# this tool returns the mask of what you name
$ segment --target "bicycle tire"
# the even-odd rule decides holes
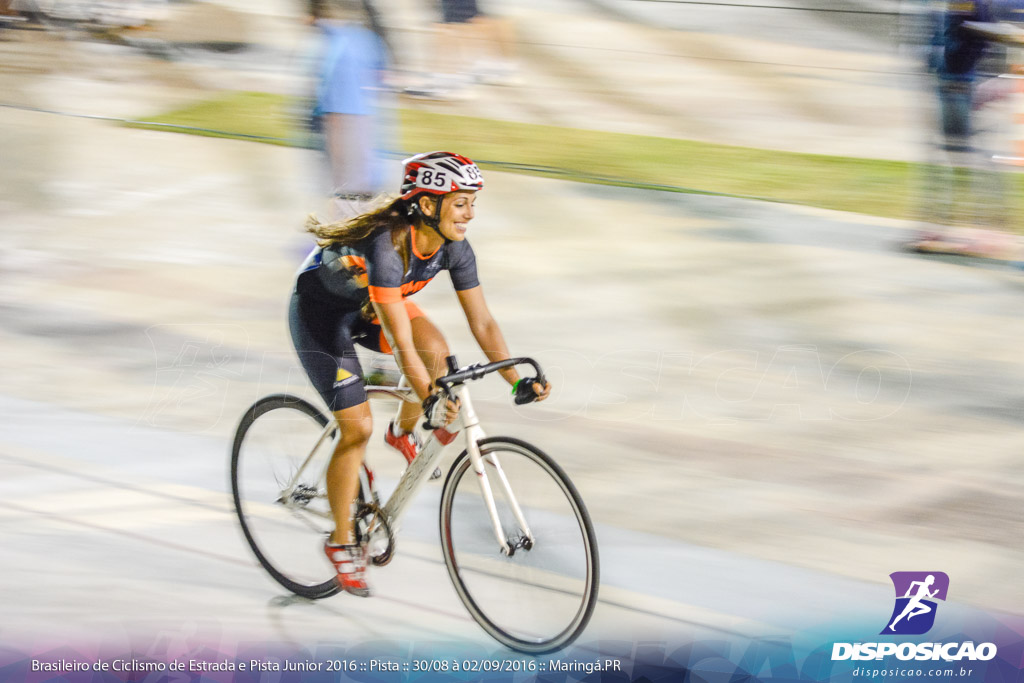
[[[282,491],[282,481],[293,474],[295,469],[278,477],[277,460],[285,471],[296,459],[301,462],[305,455],[299,455],[303,442],[307,453],[316,443],[316,438],[329,421],[321,411],[305,400],[285,394],[275,394],[260,399],[244,413],[234,437],[231,459],[231,484],[235,509],[245,538],[260,564],[275,581],[297,595],[311,599],[321,599],[335,594],[340,590],[335,573],[322,552],[323,534],[333,528],[333,522],[317,518],[301,509],[288,509],[278,497]],[[265,436],[262,432],[269,431],[271,437],[275,428],[299,430],[294,454],[279,446],[262,453],[255,442]],[[306,505],[313,505],[324,485],[319,467],[304,480],[310,499]],[[275,462],[271,467],[275,480],[266,480],[259,471],[261,454]],[[309,527],[303,530],[303,521]]]
[[[516,537],[508,531],[518,528],[490,457],[495,456],[509,481],[534,537],[532,547],[518,547],[510,558],[501,552],[476,477],[464,477],[473,464],[466,450],[456,458],[445,481],[440,503],[440,530],[445,563],[458,596],[479,625],[497,641],[514,650],[530,654],[543,654],[568,647],[586,627],[596,606],[599,587],[599,558],[594,528],[579,493],[562,469],[547,455],[527,442],[508,437],[491,437],[478,441],[506,539]]]

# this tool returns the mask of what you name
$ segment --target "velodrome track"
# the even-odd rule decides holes
[[[1019,574],[1020,495],[1022,338],[1021,274],[1011,266],[916,258],[894,248],[912,226],[892,221],[739,200],[602,187],[490,172],[471,233],[488,299],[515,352],[537,357],[550,372],[557,391],[546,405],[515,408],[499,383],[483,383],[475,396],[491,433],[521,435],[555,456],[575,480],[597,524],[603,559],[603,597],[583,641],[682,642],[725,635],[762,638],[791,634],[837,619],[881,624],[891,607],[890,571],[936,567],[952,576],[950,617],[980,609],[1020,614],[1024,603]],[[0,350],[0,573],[8,589],[0,606],[0,632],[6,643],[35,652],[64,647],[234,646],[249,641],[302,645],[431,640],[495,647],[467,616],[445,577],[435,534],[437,486],[428,487],[403,530],[399,559],[373,577],[379,596],[360,603],[342,596],[317,604],[289,601],[250,559],[227,496],[227,452],[241,410],[261,395],[284,389],[311,396],[290,351],[283,311],[294,270],[309,245],[298,226],[312,204],[308,154],[285,148],[119,128],[104,122],[0,107]],[[104,111],[170,107],[177,94],[103,69],[103,54],[89,54],[96,78],[36,81],[13,65],[3,74],[24,88],[7,91],[43,103],[57,94]],[[479,360],[444,276],[417,296],[464,363]]]
[[[1010,581],[1020,554],[998,540],[1021,523],[1006,501],[1017,488],[1014,460],[1023,434],[1014,408],[1019,392],[1020,275],[1010,269],[920,259],[892,249],[907,227],[890,222],[737,200],[614,189],[491,172],[471,234],[490,303],[515,350],[534,355],[548,367],[558,392],[546,406],[515,408],[499,385],[482,383],[477,395],[490,432],[522,435],[556,456],[576,481],[598,525],[604,568],[602,600],[585,638],[686,639],[724,632],[759,637],[798,629],[834,616],[838,600],[849,619],[869,619],[892,603],[886,574],[908,566],[940,567],[955,578],[957,602],[1013,612],[1023,604],[1019,586]],[[114,128],[104,123],[4,110],[5,148],[28,152],[44,136],[62,151],[46,178],[44,204],[7,195],[4,242],[0,538],[0,572],[11,589],[4,600],[4,638],[30,646],[192,631],[228,642],[251,638],[292,643],[426,637],[490,644],[460,607],[444,573],[435,534],[437,486],[428,487],[404,532],[398,561],[373,575],[380,595],[369,602],[340,597],[318,604],[286,601],[250,558],[235,522],[227,493],[227,451],[237,416],[254,398],[277,389],[309,394],[291,357],[282,312],[292,273],[305,246],[296,205],[299,152],[280,148]],[[443,277],[418,297],[465,363],[478,359]],[[90,164],[96,149],[114,150],[119,163]]]

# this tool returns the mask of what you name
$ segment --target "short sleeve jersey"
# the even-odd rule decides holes
[[[390,231],[381,229],[355,246],[330,246],[313,250],[301,267],[296,282],[296,292],[301,296],[314,298],[330,304],[340,311],[358,310],[368,302],[389,303],[398,302],[422,289],[442,270],[449,271],[455,290],[462,291],[479,286],[474,252],[467,241],[448,242],[431,254],[425,255],[416,252],[412,229],[408,232],[409,268],[404,268],[402,258],[393,245]]]

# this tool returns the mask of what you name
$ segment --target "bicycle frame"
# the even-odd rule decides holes
[[[395,490],[382,508],[392,528],[397,526],[409,503],[433,470],[445,447],[460,437],[469,455],[492,525],[496,540],[503,554],[510,556],[515,550],[502,528],[491,483],[484,468],[485,463],[478,444],[486,436],[471,402],[468,387],[463,384],[453,387],[453,393],[460,403],[459,416],[445,432],[452,437],[443,441],[437,430],[431,432],[419,454],[403,473]],[[336,419],[331,419],[323,429],[316,443],[292,477],[279,500],[291,508],[290,501],[299,480],[325,441],[341,433]],[[525,538],[532,544],[534,538],[520,506],[496,456],[490,453],[486,460],[494,469],[496,477]],[[366,386],[367,398],[395,398],[405,401],[415,402],[412,391],[403,380],[395,387]],[[364,464],[360,475],[365,490],[369,491],[377,503],[379,499],[374,484],[372,471]],[[330,518],[329,514],[306,509],[311,513]]]
[[[541,367],[529,356],[461,366],[449,355],[446,374],[433,378],[438,397],[459,403],[460,408],[451,425],[427,432],[412,461],[381,462],[391,474],[378,493],[372,468],[354,463],[344,477],[358,476],[361,489],[349,509],[329,508],[326,473],[352,425],[326,414],[323,406],[289,394],[277,393],[261,397],[242,415],[231,446],[230,473],[233,502],[244,536],[257,561],[278,584],[296,595],[315,601],[347,590],[345,579],[330,571],[313,540],[324,544],[326,531],[352,523],[352,534],[360,546],[354,569],[389,565],[396,551],[396,531],[425,480],[434,478],[445,448],[456,443],[458,450],[445,459],[449,472],[437,494],[441,555],[457,595],[473,619],[498,642],[513,650],[535,655],[562,649],[573,642],[588,624],[597,603],[600,571],[595,532],[581,496],[557,461],[525,440],[509,436],[487,436],[472,402],[469,383],[517,365],[530,365],[534,373],[515,385],[512,396],[519,405],[547,396],[546,383]],[[397,413],[418,414],[419,400],[406,381],[365,386],[367,397],[410,401]],[[430,420],[437,422],[452,403],[431,400]],[[417,505],[414,517],[430,513]],[[535,537],[526,517],[538,528]],[[338,559],[325,545],[330,560]],[[400,450],[413,454],[404,442]]]

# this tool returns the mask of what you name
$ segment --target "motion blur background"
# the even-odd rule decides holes
[[[950,203],[938,146],[933,77],[923,69],[929,7],[895,0],[789,0],[748,4],[659,0],[489,0],[480,6],[512,42],[483,33],[459,39],[479,49],[452,62],[439,53],[439,9],[431,2],[377,0],[394,61],[382,87],[383,157],[397,188],[399,159],[414,152],[448,148],[480,160],[488,181],[470,231],[487,297],[515,353],[534,356],[550,371],[556,394],[544,406],[513,407],[499,382],[481,386],[482,411],[492,432],[527,437],[555,456],[573,477],[600,528],[608,591],[592,627],[601,635],[645,627],[607,616],[630,603],[677,624],[712,626],[750,620],[787,629],[834,612],[838,596],[863,598],[844,608],[883,622],[891,608],[890,571],[935,569],[950,574],[950,601],[997,612],[1024,611],[1020,451],[1024,443],[1024,308],[1017,250],[1017,171],[1012,163],[970,170],[984,179]],[[304,124],[314,83],[316,32],[293,0],[139,3],[10,0],[0,4],[0,480],[0,573],[24,592],[3,601],[5,632],[25,639],[63,632],[72,614],[81,628],[204,618],[286,638],[278,617],[245,611],[276,591],[250,561],[226,496],[227,447],[241,411],[265,392],[286,390],[312,397],[288,341],[284,310],[295,269],[311,246],[302,219],[328,207]],[[999,96],[977,116],[984,157],[1015,157],[1022,104],[1013,79],[1003,79]],[[942,223],[983,237],[974,257],[925,256],[900,249],[943,205]],[[444,278],[417,296],[464,363],[481,360]],[[389,606],[367,605],[342,628],[359,635]],[[102,616],[84,607],[83,587],[104,591],[110,605]],[[421,630],[413,617],[394,616],[376,635]],[[1011,74],[1018,55],[1010,48],[999,53],[1000,73]],[[151,597],[145,618],[136,612],[139,592]],[[61,599],[41,609],[39,600],[56,590]]]

